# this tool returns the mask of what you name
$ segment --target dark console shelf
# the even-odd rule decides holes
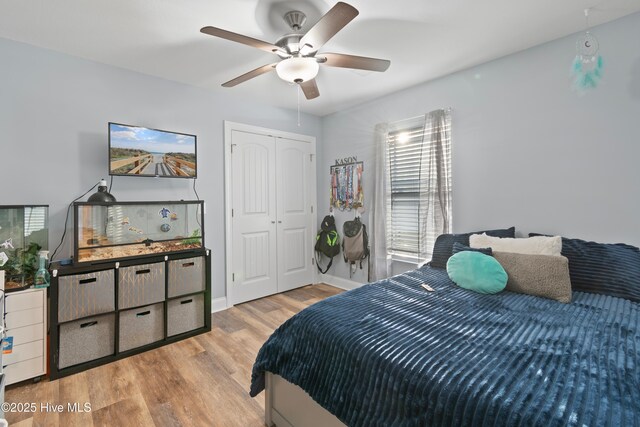
[[[157,255],[91,265],[61,266],[55,263],[51,267],[50,310],[50,349],[49,353],[50,379],[56,379],[203,333],[211,330],[211,252],[203,248],[185,252]]]

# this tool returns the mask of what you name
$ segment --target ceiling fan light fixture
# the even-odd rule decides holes
[[[296,83],[306,82],[307,81],[313,79],[317,76],[319,69],[319,65],[314,58],[304,57],[293,57],[280,61],[276,66],[276,71],[279,77],[287,82]]]
[[[301,31],[307,18],[303,12],[296,10],[289,11],[284,15],[284,19],[291,29],[291,32],[283,35],[274,44],[219,28],[210,26],[203,27],[200,31],[205,34],[253,47],[278,56],[280,61],[259,67],[222,84],[223,87],[232,87],[276,69],[278,76],[285,81],[298,84],[298,99],[301,91],[308,100],[315,99],[320,95],[316,80],[320,64],[331,67],[348,68],[358,70],[385,72],[389,67],[390,61],[381,59],[336,53],[322,53],[319,57],[315,56],[329,40],[339,32],[359,14],[357,9],[343,1],[339,1],[326,13],[309,30]]]

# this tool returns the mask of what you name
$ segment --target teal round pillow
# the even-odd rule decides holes
[[[507,283],[508,277],[506,272],[499,262],[492,256],[477,252],[467,251],[462,251],[450,257],[447,263],[447,272],[450,279],[460,287],[484,294],[495,294],[505,289]]]

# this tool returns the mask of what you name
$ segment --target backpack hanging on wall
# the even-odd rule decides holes
[[[339,254],[340,250],[340,240],[335,223],[335,218],[331,215],[326,215],[322,221],[321,228],[316,237],[315,251],[316,265],[320,273],[325,274],[330,268],[333,261],[333,257]],[[323,256],[328,257],[329,261],[323,272],[319,259]]]
[[[357,263],[361,264],[359,269],[363,269],[363,261],[369,257],[368,237],[365,226],[361,221],[358,215],[354,220],[345,222],[343,226],[343,232],[344,236],[342,244],[344,261],[350,263],[350,278],[357,268]]]

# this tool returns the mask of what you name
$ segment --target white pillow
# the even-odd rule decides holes
[[[502,238],[489,236],[485,233],[481,234],[475,234],[470,236],[470,248],[485,248],[490,247],[493,251],[523,254],[561,256],[562,244],[562,238],[559,236],[547,237],[549,236],[537,236],[526,238]]]

